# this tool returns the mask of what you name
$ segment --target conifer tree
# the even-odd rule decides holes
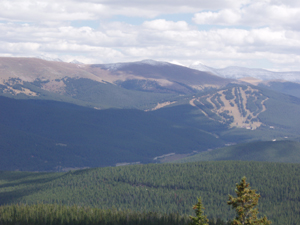
[[[208,221],[209,221],[206,216],[202,215],[203,213],[203,209],[205,209],[202,205],[202,203],[201,198],[198,198],[198,200],[197,205],[196,203],[193,207],[194,211],[195,209],[196,217],[190,216],[191,221],[190,225],[208,225]]]
[[[251,190],[250,184],[246,182],[246,177],[243,177],[240,183],[236,185],[236,189],[235,191],[237,195],[236,199],[230,195],[229,196],[229,200],[227,204],[232,206],[236,211],[237,215],[235,219],[233,220],[231,224],[234,225],[267,225],[271,224],[271,221],[267,220],[266,216],[260,219],[257,218],[258,210],[258,209],[254,207],[258,204],[258,201],[260,197],[260,194],[256,194],[256,190]]]

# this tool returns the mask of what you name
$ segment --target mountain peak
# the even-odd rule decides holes
[[[74,60],[69,63],[78,64],[85,64],[81,62],[76,60]]]
[[[161,61],[157,61],[150,59],[146,59],[138,62],[135,63],[142,64],[146,64],[156,66],[168,65],[171,63]]]
[[[130,62],[116,63],[105,64],[101,65],[106,69],[111,70],[118,70],[124,67],[132,65],[138,65],[145,64],[155,66],[169,65],[171,64],[167,62],[157,61],[150,59],[147,59],[143,60],[134,62]]]
[[[198,62],[191,64],[189,67],[189,68],[201,71],[208,72],[209,72],[215,75],[219,75],[217,71],[214,69],[203,64],[199,62]]]

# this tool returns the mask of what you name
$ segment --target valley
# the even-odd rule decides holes
[[[2,0],[0,11],[0,225],[300,225],[300,28],[299,24],[300,2],[295,0],[198,1],[118,0],[14,0]]]
[[[257,141],[281,140],[285,137],[292,141],[299,139],[300,131],[297,115],[300,110],[300,99],[261,86],[230,79],[223,78],[207,73],[169,63],[150,60],[128,63],[84,65],[60,62],[54,62],[31,58],[0,58],[0,96],[1,115],[0,122],[2,137],[1,147],[6,157],[1,160],[1,170],[64,171],[68,168],[76,168],[114,166],[124,163],[130,164],[135,162],[146,163],[156,162],[153,157],[174,153],[174,160],[196,152],[200,153],[212,149],[221,148],[231,143],[243,143]]]
[[[54,62],[31,58],[0,58],[0,205],[23,208],[12,204],[25,204],[29,207],[72,209],[77,205],[81,209],[88,207],[98,213],[109,212],[117,216],[130,215],[129,211],[141,218],[156,214],[160,218],[182,218],[182,224],[187,224],[187,215],[193,213],[192,206],[197,196],[201,196],[209,219],[214,222],[218,218],[226,221],[235,215],[226,202],[229,194],[233,193],[235,183],[243,176],[247,176],[255,188],[259,190],[262,196],[260,211],[278,225],[288,220],[288,224],[294,224],[299,220],[297,212],[299,205],[300,122],[298,118],[300,110],[300,97],[297,83],[259,80],[250,78],[237,80],[220,77],[209,72],[201,71],[169,63],[150,60],[126,63],[88,65]]]

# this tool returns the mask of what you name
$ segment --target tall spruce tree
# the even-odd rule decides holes
[[[196,203],[193,207],[193,208],[195,211],[196,217],[190,216],[191,221],[190,225],[209,225],[208,222],[209,221],[206,216],[202,215],[203,213],[203,209],[206,209],[202,206],[202,202],[200,197],[196,199],[198,199],[197,205]]]
[[[266,216],[260,219],[257,218],[258,210],[259,209],[255,208],[258,203],[259,197],[260,199],[260,194],[256,194],[256,190],[251,190],[250,184],[246,182],[246,177],[242,177],[240,184],[236,184],[236,190],[235,190],[237,197],[235,198],[230,195],[229,196],[229,200],[227,204],[232,206],[236,211],[237,215],[235,219],[233,220],[231,224],[234,225],[267,225],[271,224],[271,221],[267,220]]]

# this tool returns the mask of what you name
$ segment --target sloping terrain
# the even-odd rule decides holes
[[[292,141],[270,141],[266,142],[257,142],[245,143],[212,150],[204,152],[199,153],[195,155],[184,158],[175,162],[181,162],[210,161],[234,160],[249,161],[258,161],[275,162],[296,163],[300,163],[300,143]]]
[[[213,91],[206,94],[196,96],[190,100],[190,105],[198,109],[204,115],[211,120],[217,121],[221,123],[226,124],[231,127],[244,128],[251,130],[254,130],[258,128],[264,128],[273,129],[278,131],[295,132],[299,133],[299,120],[296,118],[300,109],[300,99],[292,96],[283,94],[266,89],[250,85],[232,85],[217,91]]]
[[[107,70],[98,69],[95,74],[89,72],[90,65],[79,65],[61,62],[54,62],[31,58],[6,58],[0,57],[0,94],[4,96],[16,98],[44,99],[68,102],[90,107],[105,108],[135,108],[148,109],[154,107],[157,103],[174,98],[174,95],[166,93],[147,93],[139,91],[125,89],[114,84],[119,78],[113,75]]]
[[[294,96],[300,98],[300,84],[286,81],[279,81],[273,80],[271,81],[265,82],[261,82],[257,85],[260,87],[271,89],[271,90],[283,93]]]
[[[112,166],[121,163],[152,163],[154,158],[171,154],[189,154],[194,151],[200,152],[234,143],[290,139],[297,140],[300,136],[300,121],[298,117],[300,109],[300,99],[265,88],[244,83],[229,83],[232,81],[203,72],[168,63],[149,60],[139,62],[98,65],[81,65],[59,62],[51,62],[39,59],[21,58],[0,58],[0,95],[5,96],[0,98],[0,126],[1,138],[0,146],[5,158],[1,159],[1,169],[18,170],[58,170],[74,167]]]
[[[147,91],[170,92],[174,92],[184,94],[194,93],[198,90],[204,90],[208,88],[219,88],[231,82],[231,80],[219,77],[206,72],[199,71],[185,67],[164,62],[159,62],[152,60],[142,60],[144,61],[129,63],[107,64],[91,65],[90,70],[92,73],[97,74],[97,70],[100,68],[104,70],[109,70],[114,75],[119,77],[118,84],[123,87],[130,89],[144,90]],[[131,74],[131,78],[127,76]],[[123,78],[127,77],[127,79]]]
[[[195,107],[197,107],[202,111],[204,115],[213,120],[216,120],[222,123],[230,124],[231,127],[241,127],[249,129],[255,129],[261,126],[261,122],[257,118],[262,112],[266,111],[266,107],[263,103],[269,99],[265,96],[256,89],[250,86],[236,86],[225,90],[221,90],[214,93],[206,95],[190,100],[190,104]],[[210,117],[204,108],[209,108],[211,112],[216,116]]]
[[[202,72],[177,65],[149,60],[131,63],[124,63],[104,65],[94,65],[76,64],[60,62],[54,62],[33,58],[10,58],[0,57],[0,95],[16,98],[26,98],[56,100],[68,102],[91,107],[104,108],[135,108],[147,110],[153,108],[159,103],[167,101],[173,101],[181,95],[193,93],[209,88],[218,88],[228,84],[231,80],[215,76],[205,72]]]
[[[132,109],[116,109],[98,110],[60,102],[37,100],[18,100],[2,97],[0,99],[0,124],[1,140],[0,145],[3,158],[0,158],[1,170],[65,170],[69,168],[107,166],[125,163],[142,163],[157,162],[154,158],[172,153],[177,154],[190,154],[195,151],[200,152],[224,146],[225,144],[255,141],[266,141],[299,138],[300,128],[297,113],[300,109],[300,99],[251,86],[232,85],[224,89],[187,97],[183,100],[176,102],[167,102],[162,109],[158,106],[151,111],[146,112]],[[238,121],[237,117],[241,119],[245,125],[257,125],[256,129],[240,126],[232,121]],[[235,111],[239,115],[232,119],[231,113]],[[225,106],[233,108],[225,110]],[[242,108],[246,113],[243,117]],[[257,121],[250,120],[254,117]]]
[[[222,146],[224,142],[211,134],[189,126],[181,126],[143,111],[128,109],[120,109],[98,110],[60,102],[36,100],[17,100],[0,96],[0,148],[1,152],[0,163],[0,170],[34,170],[38,171],[49,170],[59,170],[71,167],[88,167],[113,166],[119,163],[130,163],[137,162],[146,163],[153,162],[154,157],[170,153],[188,153],[195,150],[202,151],[212,147]]]
[[[184,126],[190,126],[210,133],[221,139],[227,143],[237,143],[255,141],[272,141],[273,139],[282,140],[288,139],[294,140],[300,136],[300,122],[298,118],[300,107],[300,99],[292,96],[276,92],[263,88],[250,85],[239,85],[235,84],[219,90],[214,90],[203,93],[199,93],[191,96],[187,96],[184,101],[171,104],[163,108],[149,112],[155,115]]]

